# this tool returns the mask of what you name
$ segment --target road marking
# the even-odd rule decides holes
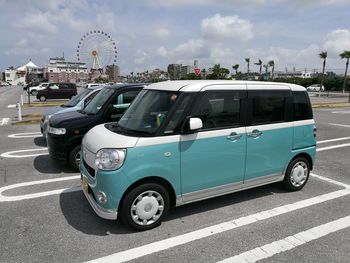
[[[46,155],[48,154],[47,150],[49,149],[45,147],[45,148],[27,149],[23,150],[19,150],[2,153],[0,156],[6,158],[22,158],[33,157],[42,155]],[[16,155],[16,153],[34,152],[36,151],[47,151],[43,153],[28,154],[22,155]]]
[[[330,125],[344,127],[350,128],[350,125],[341,124],[331,123],[327,123]]]
[[[338,114],[350,114],[350,111],[348,110],[344,111],[334,111],[331,113]]]
[[[245,252],[230,258],[225,259],[218,262],[223,263],[253,263],[263,259],[272,257],[273,255],[293,249],[299,246],[320,238],[343,229],[350,227],[350,216],[346,216],[337,220],[332,221],[304,231],[300,232],[296,234],[274,242],[256,248]]]
[[[342,144],[330,146],[327,147],[317,148],[316,151],[319,152],[333,149],[346,147],[350,146],[350,143],[345,143],[347,144]]]
[[[328,177],[320,176],[316,174],[312,173],[310,173],[311,176],[317,178],[317,179],[325,181],[331,184],[333,184],[341,186],[345,188],[350,188],[350,185],[348,184],[343,183],[329,178]]]
[[[30,132],[28,133],[23,133],[11,134],[7,136],[10,138],[29,138],[40,137],[43,135],[39,132]]]
[[[350,137],[344,137],[340,138],[330,139],[327,140],[317,141],[317,144],[321,144],[330,142],[334,142],[339,141],[346,140],[350,139]]]
[[[10,118],[2,118],[0,121],[0,126],[2,126],[6,125],[10,122]]]
[[[58,189],[56,190],[41,192],[16,196],[9,196],[3,195],[3,192],[13,189],[28,186],[36,185],[41,184],[45,184],[55,182],[70,180],[72,180],[80,178],[80,175],[76,175],[78,176],[73,176],[58,178],[42,180],[26,182],[14,184],[3,187],[0,188],[0,202],[7,202],[24,200],[36,198],[46,196],[58,194],[69,192],[80,191],[81,187],[79,186],[71,188]]]
[[[6,107],[9,108],[15,108],[16,106],[16,104],[10,104]]]
[[[127,250],[89,261],[89,263],[111,262],[112,263],[129,261],[135,259],[154,253],[158,252],[181,245],[204,238],[228,231],[260,221],[284,214],[304,208],[314,205],[323,203],[327,201],[342,197],[350,194],[350,185],[343,184],[347,187],[344,189],[321,195],[306,199],[293,203],[277,207],[229,221],[190,232],[170,238],[165,239]],[[318,175],[317,178],[324,178],[323,180],[331,182],[328,179]]]

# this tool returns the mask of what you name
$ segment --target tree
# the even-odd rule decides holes
[[[343,86],[342,90],[344,94],[345,91],[345,87],[347,82],[347,73],[349,64],[350,54],[350,50],[343,50],[345,51],[340,54],[339,55],[341,59],[346,59],[346,66],[344,78]],[[350,100],[350,95],[349,98]]]
[[[265,80],[268,80],[268,70],[269,64],[266,64],[262,66],[265,68]]]
[[[274,60],[270,60],[268,63],[269,66],[273,68],[272,69],[270,79],[273,80],[274,74],[275,63]]]
[[[262,63],[263,65],[262,60],[259,59],[257,63],[254,64],[260,66],[259,74],[261,77],[262,67]]]
[[[212,74],[208,75],[207,78],[210,79],[224,79],[226,75],[230,73],[228,69],[224,68],[221,68],[220,64],[215,64],[212,69]]]
[[[327,56],[327,54],[328,56],[327,51],[322,51],[319,55],[320,58],[323,59],[323,65],[322,74],[320,86],[320,93],[324,82],[324,75],[326,63]]]
[[[235,73],[236,77],[238,73],[239,64],[236,64],[231,67],[236,71],[236,75]]]
[[[247,79],[249,79],[249,70],[250,62],[250,58],[245,58],[245,60],[247,63]]]

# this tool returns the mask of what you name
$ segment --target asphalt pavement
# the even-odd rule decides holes
[[[131,260],[135,262],[217,262],[221,261],[230,262],[328,262],[349,262],[350,249],[350,164],[350,108],[334,108],[330,109],[314,109],[314,117],[317,123],[318,153],[317,161],[309,181],[302,191],[288,192],[278,184],[269,185],[174,208],[160,227],[144,232],[134,232],[117,221],[110,221],[99,218],[90,207],[80,188],[79,174],[71,172],[67,165],[51,160],[47,153],[45,140],[40,134],[38,124],[20,125],[3,124],[0,129],[0,262],[84,262],[92,260],[99,262],[121,262]],[[17,102],[22,91],[17,88],[2,88],[0,90],[0,118],[12,118],[16,114],[14,109],[7,106]],[[32,112],[43,112],[46,107],[25,109]]]

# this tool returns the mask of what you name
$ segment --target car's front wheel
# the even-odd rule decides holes
[[[38,91],[36,90],[32,90],[31,93],[34,97],[35,96],[38,94]]]
[[[81,146],[79,145],[72,149],[72,150],[69,155],[68,160],[70,166],[73,170],[78,172],[79,170],[79,166],[81,158],[80,149],[81,151]]]
[[[294,159],[293,159],[289,164],[285,175],[283,183],[285,187],[289,190],[294,191],[300,190],[304,187],[308,180],[310,172],[310,165],[307,159],[303,157],[298,157]]]
[[[159,225],[163,219],[167,214],[169,210],[170,205],[170,201],[168,192],[162,185],[154,183],[147,183],[138,186],[131,190],[125,197],[122,203],[121,202],[120,216],[123,223],[135,229],[140,230],[147,230],[155,227]]]

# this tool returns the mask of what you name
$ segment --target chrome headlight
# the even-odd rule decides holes
[[[66,129],[64,128],[58,128],[50,127],[49,125],[48,132],[49,133],[57,135],[62,135],[66,134]]]
[[[98,169],[105,170],[115,170],[119,168],[123,165],[126,155],[126,149],[102,149],[97,152],[97,153],[95,157],[95,164]]]
[[[44,123],[47,123],[53,115],[47,115],[49,116],[44,116]]]

